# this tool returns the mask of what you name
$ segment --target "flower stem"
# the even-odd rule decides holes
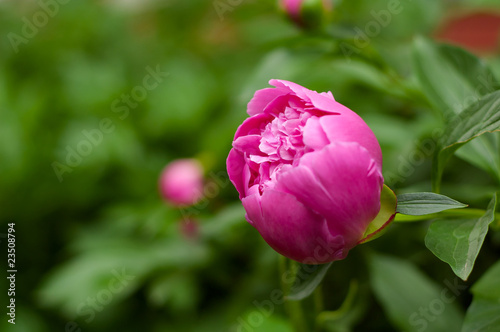
[[[309,331],[303,310],[301,301],[294,301],[286,300],[285,305],[287,311],[291,322],[295,332],[307,332]],[[297,272],[299,267],[298,263],[292,260],[288,260],[283,256],[280,255],[280,271],[282,276],[281,281],[282,287],[285,297],[289,294],[294,282],[290,283],[286,282],[284,277],[287,272],[287,260],[290,266],[291,280],[295,281]]]

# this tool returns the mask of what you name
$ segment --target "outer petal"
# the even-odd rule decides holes
[[[249,223],[255,227],[255,223],[261,225],[264,223],[263,218],[261,204],[261,195],[257,193],[246,197],[242,199],[242,203],[245,209],[246,213],[245,217]]]
[[[269,121],[271,121],[273,117],[271,115],[262,113],[257,115],[247,118],[238,128],[235,134],[234,141],[239,137],[249,135],[259,135]]]
[[[256,91],[253,97],[248,104],[247,109],[247,113],[251,116],[256,115],[262,113],[265,107],[276,98],[284,94],[290,93],[287,89],[271,88],[267,88]]]
[[[232,148],[226,161],[226,165],[229,178],[237,190],[239,194],[240,200],[245,194],[245,188],[249,185],[243,181],[248,176],[245,176],[245,172],[248,172],[248,168],[243,157],[242,153]]]
[[[271,189],[264,192],[261,202],[262,219],[254,213],[255,201],[248,199],[245,203],[248,217],[252,218],[253,224],[268,244],[278,252],[285,256],[300,262],[312,264],[324,263],[344,258],[347,253],[342,236],[331,236],[324,218],[307,208],[292,195]],[[248,213],[250,209],[252,214]]]
[[[330,142],[356,142],[368,150],[369,153],[378,165],[381,170],[382,166],[382,154],[380,146],[374,134],[367,124],[357,114],[341,104],[337,103],[336,110],[341,114],[338,116],[324,116],[320,118],[320,123]]]
[[[299,97],[307,101],[311,104],[316,108],[325,112],[333,113],[337,112],[336,108],[341,104],[335,102],[331,93],[324,93],[320,94],[315,91],[310,90],[295,83],[283,80],[270,80],[268,83],[279,88],[288,89]]]
[[[332,235],[343,235],[348,249],[352,248],[362,237],[368,225],[376,216],[380,208],[380,195],[383,179],[374,161],[369,154],[367,150],[356,143],[338,143],[329,145],[319,151],[308,153],[302,157],[298,167],[291,169],[279,177],[277,187],[295,196],[302,203],[326,218],[328,227]]]

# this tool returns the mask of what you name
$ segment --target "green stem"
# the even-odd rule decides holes
[[[352,308],[356,297],[359,291],[359,284],[355,279],[350,282],[348,293],[344,301],[338,309],[334,311],[325,311],[321,313],[321,314],[317,316],[317,322],[319,326],[324,327],[328,321],[334,321],[339,319],[347,314]]]
[[[295,332],[308,332],[308,328],[303,310],[301,301],[292,301],[286,300],[285,305]],[[286,297],[290,292],[293,283],[286,283],[285,280],[289,278],[283,278],[283,277],[287,271],[287,260],[284,256],[280,256],[280,262],[281,280],[283,291]],[[289,260],[290,264],[291,280],[296,280],[296,275],[299,267],[297,261]]]
[[[438,213],[428,214],[419,216],[405,215],[397,213],[394,220],[396,222],[410,222],[426,220],[444,217],[454,217],[477,218],[483,216],[487,211],[480,209],[466,208],[468,209],[454,209],[442,211]],[[500,213],[495,213],[495,219],[500,221]]]

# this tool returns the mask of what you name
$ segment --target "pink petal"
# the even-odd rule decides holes
[[[313,150],[317,150],[321,149],[330,143],[325,132],[320,124],[319,118],[314,116],[307,120],[306,124],[303,129],[303,141],[306,147]],[[331,116],[334,117],[334,115]]]
[[[240,199],[244,197],[245,191],[246,186],[249,184],[244,181],[245,176],[244,171],[246,167],[248,172],[248,166],[247,166],[243,157],[242,153],[234,149],[231,149],[226,161],[226,165],[229,178],[237,190],[239,194]]]
[[[314,264],[324,263],[344,258],[346,253],[344,250],[344,243],[341,236],[332,237],[329,231],[324,218],[307,208],[292,195],[271,189],[264,191],[261,202],[262,214],[262,218],[255,214],[252,220],[255,227],[270,246],[278,252],[285,256],[300,262]],[[252,218],[252,214],[248,216]],[[254,213],[255,209],[251,211]]]
[[[299,97],[299,98],[306,99],[308,102],[309,98],[307,96],[307,91],[311,91],[306,88],[301,86],[301,85],[288,81],[284,80],[270,79],[269,84],[281,89],[286,90],[293,93]]]
[[[380,209],[380,195],[383,179],[368,151],[356,143],[338,143],[328,145],[324,149],[304,155],[300,161],[299,166],[290,170],[279,178],[279,186],[296,197],[301,202],[326,218],[328,226],[332,236],[343,235],[347,248],[352,248],[360,240],[368,225],[375,217]]]
[[[263,220],[261,204],[261,196],[257,193],[248,196],[242,199],[242,204],[245,209],[246,213],[245,217],[248,222],[255,227],[255,223],[263,224]]]
[[[366,148],[372,157],[379,166],[380,170],[382,167],[382,152],[379,144],[374,134],[367,124],[355,113],[343,105],[337,103],[338,105],[337,109],[341,115],[337,116],[324,116],[320,118],[320,123],[330,142],[355,142]]]
[[[285,89],[266,88],[256,91],[253,97],[250,101],[247,106],[247,113],[251,116],[256,115],[262,113],[265,107],[276,98],[289,92]]]
[[[261,136],[259,135],[249,135],[247,136],[243,136],[239,137],[233,141],[233,148],[243,153],[251,154],[255,154],[257,155],[262,154],[259,148],[259,147],[261,140]]]
[[[245,119],[243,123],[239,126],[235,134],[235,140],[239,137],[249,135],[260,135],[262,130],[264,129],[268,122],[270,122],[273,118],[271,115],[262,113]]]

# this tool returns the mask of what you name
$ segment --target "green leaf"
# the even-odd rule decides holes
[[[499,131],[500,129],[500,90],[485,96],[458,115],[449,123],[445,130],[442,141],[435,160],[433,168],[433,185],[434,191],[439,191],[440,184],[443,170],[446,163],[456,150],[471,140],[485,133]]]
[[[420,82],[421,88],[434,107],[448,118],[455,116],[475,104],[484,96],[497,90],[500,85],[494,74],[481,59],[457,47],[446,45],[437,45],[423,38],[415,39],[413,56],[415,71]],[[488,172],[495,178],[500,179],[499,169],[500,163],[497,146],[495,137],[491,138],[480,138],[456,152],[459,157]],[[453,128],[456,124],[452,121],[449,127]]]
[[[325,264],[317,265],[299,264],[296,272],[296,278],[294,283],[290,290],[290,292],[286,298],[289,300],[293,300],[296,301],[301,300],[309,296],[316,289],[323,279],[333,262]]]
[[[480,280],[475,283],[471,290],[474,295],[473,300],[467,311],[462,332],[481,332],[485,331],[492,332],[496,332],[500,331],[500,262],[498,262],[482,276]]]
[[[419,193],[413,193],[401,194],[397,196],[397,207],[396,211],[401,214],[418,216],[423,215],[440,212],[446,210],[466,207],[466,205],[443,195],[426,192],[421,192]]]
[[[496,194],[491,201],[485,214],[478,219],[438,220],[432,223],[425,238],[425,244],[437,257],[450,265],[456,275],[465,281],[470,274],[488,231],[489,224],[495,220],[495,210],[497,202]]]
[[[397,329],[409,332],[440,332],[459,331],[463,317],[455,302],[450,303],[448,299],[442,299],[444,286],[438,286],[415,267],[407,261],[398,258],[376,254],[370,257],[370,264],[371,282],[376,296],[390,320]]]
[[[422,89],[435,108],[444,114],[458,114],[469,104],[477,100],[484,95],[494,91],[498,86],[498,82],[493,73],[485,64],[482,60],[462,49],[448,45],[438,45],[422,37],[415,38],[413,50],[414,67]]]
[[[379,237],[387,230],[387,226],[391,223],[396,213],[397,201],[396,195],[394,193],[389,187],[384,184],[381,194],[381,208],[378,214],[375,218],[369,225],[360,243],[365,243],[375,239]]]

